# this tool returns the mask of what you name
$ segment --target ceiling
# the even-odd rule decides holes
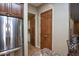
[[[42,5],[44,3],[28,3],[31,5],[35,7],[38,7]]]

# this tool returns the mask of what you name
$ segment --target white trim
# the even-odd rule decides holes
[[[27,18],[28,12],[28,6],[25,2],[24,7],[24,18],[23,22],[24,26],[24,55],[28,55],[28,16]]]

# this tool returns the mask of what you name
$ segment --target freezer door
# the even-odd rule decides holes
[[[7,49],[6,44],[6,35],[7,29],[6,24],[7,26],[7,17],[5,16],[0,16],[0,51],[6,50]]]

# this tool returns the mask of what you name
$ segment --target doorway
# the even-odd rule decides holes
[[[41,49],[46,48],[48,48],[52,50],[52,9],[49,10],[44,12],[40,14],[41,18]]]
[[[35,46],[35,15],[30,13],[28,15],[28,21],[29,25],[28,23],[29,27],[28,25],[29,29],[28,27],[29,37],[29,44],[32,44],[30,45]]]

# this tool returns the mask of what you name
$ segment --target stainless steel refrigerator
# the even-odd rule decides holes
[[[21,47],[23,46],[22,42],[23,43],[22,39],[23,41],[22,32],[22,19],[17,18],[13,17],[1,16],[0,17],[0,52],[1,52],[13,49],[20,47]]]

